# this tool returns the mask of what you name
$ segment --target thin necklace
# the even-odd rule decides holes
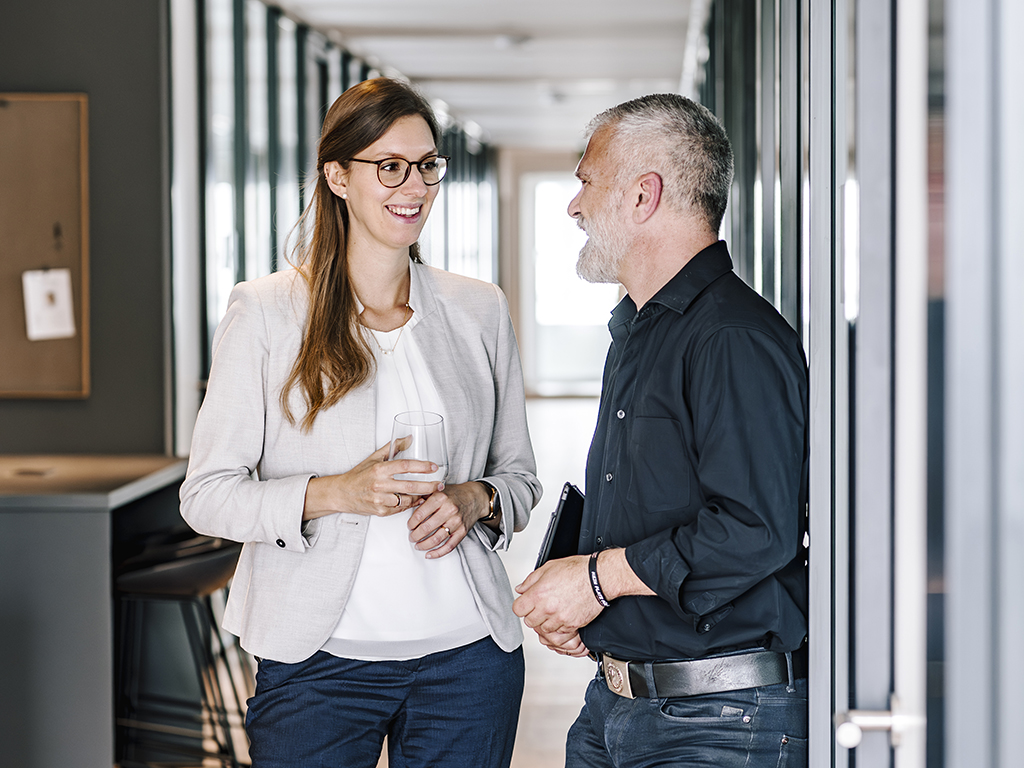
[[[400,327],[399,332],[393,344],[390,349],[385,349],[378,340],[376,334],[371,332],[371,337],[380,350],[383,355],[391,355],[396,348],[400,340],[403,331],[412,315],[412,310],[407,302],[404,307],[409,311],[406,316],[406,319]]]

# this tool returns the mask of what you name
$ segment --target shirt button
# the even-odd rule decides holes
[[[611,482],[613,478],[613,474],[611,473],[607,473],[606,476],[606,480],[607,482]]]
[[[285,549],[286,545],[285,541],[281,539],[276,539],[276,544],[280,547]]]
[[[625,416],[625,411],[620,409],[616,414],[619,419],[623,419]]]

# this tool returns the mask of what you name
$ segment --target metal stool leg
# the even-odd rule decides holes
[[[122,767],[217,764],[226,768],[236,768],[248,764],[248,743],[242,728],[245,705],[234,670],[242,656],[237,644],[224,642],[213,607],[215,598],[221,600],[235,567],[242,545],[211,537],[192,536],[186,539],[170,538],[123,562],[114,585],[119,598],[121,629],[117,668],[119,676],[117,710],[119,760]],[[175,666],[156,666],[185,662],[184,653],[189,653],[185,677],[167,675]],[[155,609],[159,603],[175,610],[167,614]],[[158,619],[164,623],[157,634],[152,634]],[[152,685],[139,681],[152,673]],[[158,647],[156,658],[148,658],[152,647]]]
[[[216,628],[207,598],[198,598],[193,600],[182,602],[181,609],[192,649],[192,655],[203,691],[204,720],[211,728],[210,736],[217,745],[216,756],[233,768],[238,765],[224,693],[220,680],[219,668],[224,660],[223,646]]]

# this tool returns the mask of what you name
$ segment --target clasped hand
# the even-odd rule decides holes
[[[601,613],[602,607],[595,599],[589,584],[588,569],[588,556],[583,555],[549,561],[533,572],[514,589],[520,594],[513,603],[513,611],[524,620],[526,626],[535,630],[542,644],[560,654],[578,657],[587,655],[588,651],[579,635],[579,629],[590,623]]]
[[[437,464],[425,461],[406,459],[388,461],[390,443],[375,451],[345,474],[312,479],[307,488],[305,518],[312,518],[341,511],[384,517],[412,510],[408,523],[411,541],[430,559],[436,559],[452,552],[487,508],[488,493],[480,483],[471,482],[447,486],[443,483],[396,479],[396,475],[433,473],[438,470]],[[396,451],[404,449],[412,438],[404,437],[396,445]]]

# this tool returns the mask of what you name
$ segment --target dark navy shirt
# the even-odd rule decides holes
[[[808,385],[806,363],[798,336],[777,311],[736,276],[724,241],[698,252],[640,311],[627,295],[614,310],[609,324],[612,340],[605,366],[599,418],[588,458],[580,553],[622,546],[631,569],[658,595],[619,597],[580,633],[588,649],[628,660],[677,659],[758,647],[781,651],[796,650],[806,635],[807,591],[806,513]]]

